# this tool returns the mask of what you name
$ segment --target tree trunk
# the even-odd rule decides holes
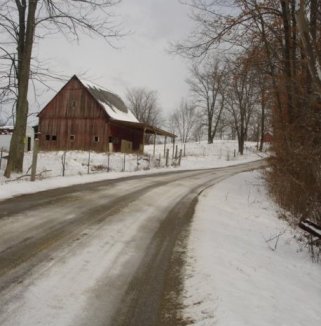
[[[293,59],[291,56],[293,44],[292,43],[293,39],[291,37],[292,33],[291,32],[292,27],[291,26],[291,20],[290,15],[289,2],[284,0],[285,1],[281,1],[282,12],[282,16],[284,32],[284,40],[285,42],[283,50],[284,66],[285,72],[287,100],[287,121],[294,122],[296,114],[296,109],[293,98],[295,93],[293,86]]]
[[[212,123],[213,119],[211,115],[209,113],[208,118],[208,127],[207,125],[208,129],[208,144],[212,144],[213,143],[212,130]]]
[[[25,17],[26,6],[21,5],[17,2],[20,23],[19,27],[18,44],[18,62],[17,75],[18,83],[16,111],[16,122],[10,145],[9,156],[4,176],[9,178],[12,172],[22,172],[26,131],[28,112],[28,99],[27,101],[31,58],[35,28],[35,16],[38,0],[29,0],[27,22],[24,21]]]
[[[239,154],[242,155],[243,155],[244,151],[244,137],[243,135],[239,135],[238,140],[238,146]]]
[[[264,91],[262,91],[261,100],[261,118],[260,139],[259,151],[262,152],[263,150],[264,139],[265,127],[265,106]]]
[[[216,120],[215,124],[212,129],[211,136],[212,144],[213,142],[213,141],[216,135],[220,121],[224,106],[224,102],[222,99],[222,102],[220,106],[220,107]]]
[[[311,38],[308,20],[305,12],[304,5],[304,1],[300,0],[300,6],[296,12],[297,26],[303,48],[303,51],[305,55],[312,83],[313,90],[319,97],[321,94],[321,80],[319,75],[321,72],[319,58],[316,48],[313,45],[313,32],[312,35],[312,41]]]

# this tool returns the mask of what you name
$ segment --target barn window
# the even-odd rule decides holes
[[[69,109],[73,111],[75,110],[78,104],[76,99],[69,99],[68,106]]]
[[[75,139],[75,135],[70,135],[69,139],[70,137],[70,141],[74,141]]]
[[[57,136],[56,135],[52,135],[52,139],[51,137],[52,141],[56,141],[57,140]]]
[[[98,136],[94,136],[94,142],[97,143],[99,142],[99,137]]]
[[[48,142],[50,139],[50,135],[46,135],[45,137]]]

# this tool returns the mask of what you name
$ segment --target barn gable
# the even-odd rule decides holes
[[[109,136],[109,130],[108,123],[109,117],[103,107],[97,101],[83,84],[79,80],[76,76],[73,76],[56,95],[45,107],[38,115],[39,119],[40,145],[41,149],[46,150],[63,150],[67,149],[76,150],[81,150],[90,148],[96,151],[102,151],[106,150],[106,140]]]
[[[38,115],[38,117],[45,118],[70,118],[74,117],[81,118],[95,118],[100,117],[109,118],[106,111],[89,91],[81,82],[75,74],[57,93],[53,98],[44,108]]]

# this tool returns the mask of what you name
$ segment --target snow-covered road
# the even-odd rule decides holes
[[[181,233],[188,224],[193,214],[195,199],[202,190],[233,174],[260,166],[263,162],[255,162],[226,168],[197,171],[189,171],[142,177],[132,177],[64,188],[11,199],[0,203],[0,325],[152,325],[165,324],[164,319],[171,317],[163,300],[167,293],[176,289],[166,289],[166,279],[171,267],[172,254]],[[179,324],[172,320],[166,324]]]

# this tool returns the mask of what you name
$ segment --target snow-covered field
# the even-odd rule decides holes
[[[285,221],[278,219],[278,209],[269,198],[266,192],[260,172],[249,172],[232,177],[206,191],[200,196],[191,230],[188,248],[188,258],[185,276],[184,315],[193,325],[264,326],[278,325],[289,326],[314,326],[321,325],[321,265],[312,262],[305,245],[296,239],[300,231],[291,228]]]
[[[178,144],[178,154],[180,149],[185,153],[181,161],[181,166],[177,166],[178,160],[172,160],[173,150],[173,145],[166,145],[170,150],[169,168],[165,166],[166,164],[164,156],[164,144],[156,145],[155,157],[153,158],[153,145],[146,146],[146,156],[141,155],[114,153],[109,156],[105,153],[92,153],[77,151],[67,152],[65,156],[65,169],[63,178],[63,166],[64,152],[40,152],[38,156],[37,169],[38,178],[36,182],[29,182],[30,178],[30,170],[32,158],[32,153],[26,153],[24,161],[24,176],[13,174],[10,180],[3,177],[6,160],[2,160],[2,165],[0,171],[0,199],[8,198],[16,195],[71,185],[107,179],[112,179],[137,174],[143,174],[168,171],[171,169],[195,169],[219,167],[252,161],[261,158],[262,154],[255,150],[256,143],[247,142],[244,156],[237,155],[237,141],[222,141],[218,140],[209,145],[205,142],[199,143],[188,143],[185,147],[185,152],[182,144]]]

